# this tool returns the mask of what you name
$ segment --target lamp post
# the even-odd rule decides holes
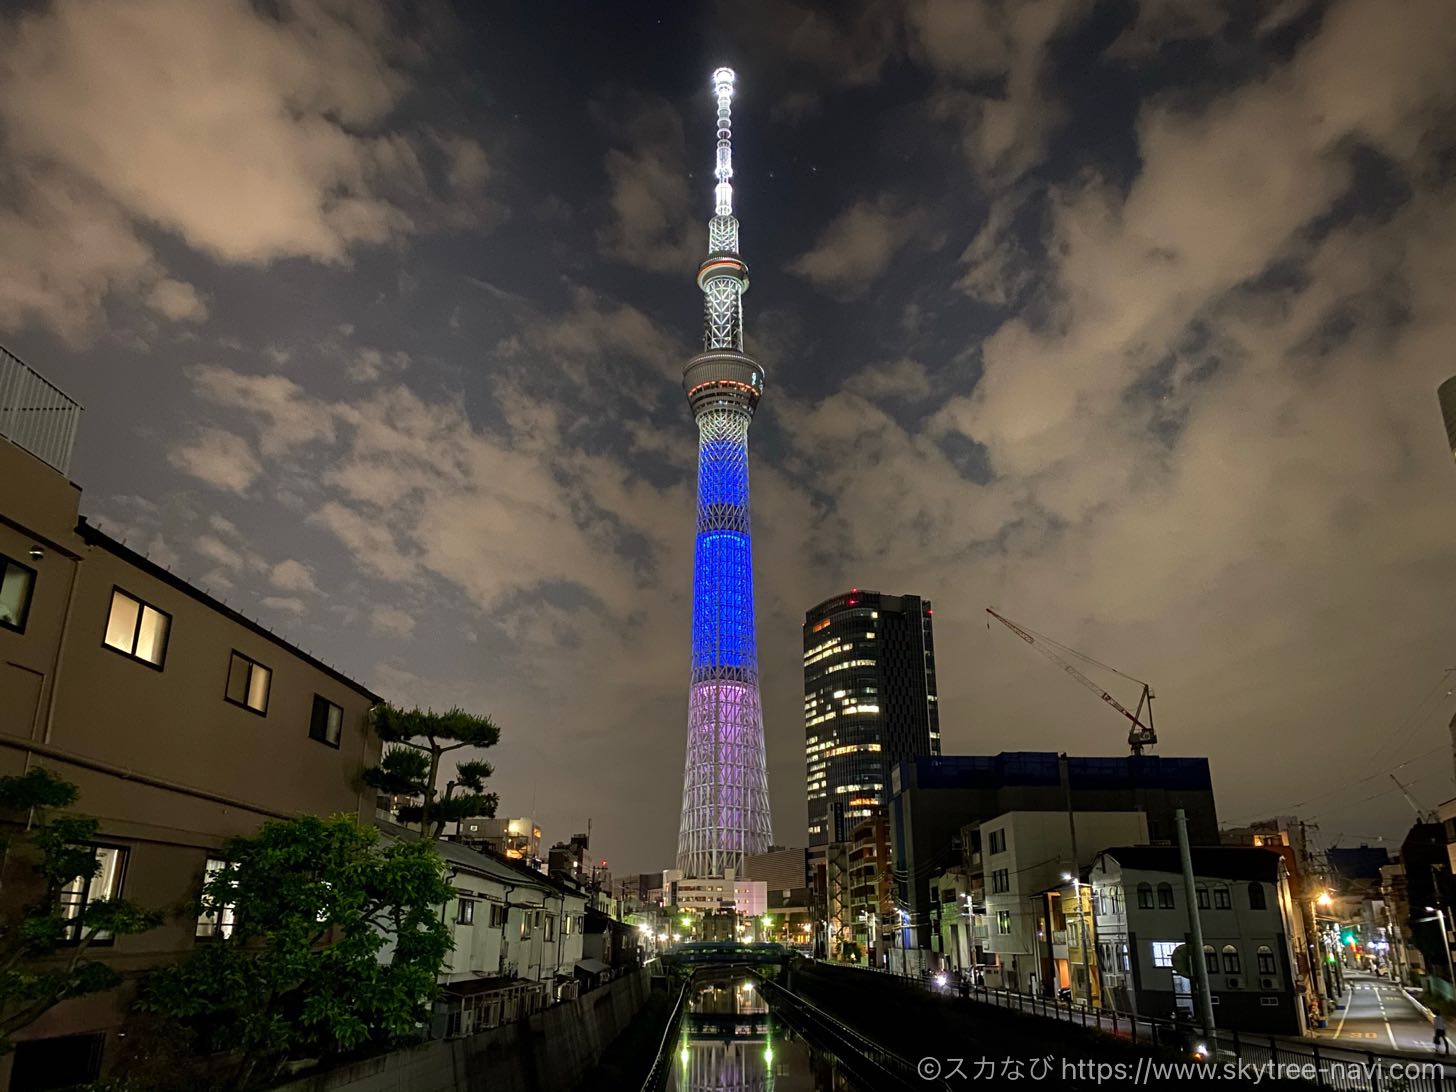
[[[1325,942],[1319,926],[1318,911],[1319,906],[1330,907],[1333,903],[1333,898],[1327,889],[1310,901],[1311,913],[1311,934],[1309,941],[1311,964],[1311,977],[1314,983],[1320,1011],[1318,1014],[1322,1020],[1328,1017],[1333,987],[1327,961],[1324,957]]]

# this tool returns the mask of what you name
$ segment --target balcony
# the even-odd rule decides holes
[[[70,462],[82,411],[81,406],[11,353],[0,346],[0,434],[65,475],[69,475]]]

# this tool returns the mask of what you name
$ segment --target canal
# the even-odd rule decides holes
[[[765,1002],[754,980],[744,977],[700,978],[695,981],[689,1008],[683,1019],[678,1051],[666,1088],[675,1092],[873,1092],[851,1079],[835,1058],[811,1046]]]

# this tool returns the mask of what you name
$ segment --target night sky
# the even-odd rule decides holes
[[[805,608],[852,585],[934,599],[945,753],[1033,749],[1125,754],[1126,723],[983,614],[987,605],[1154,684],[1162,754],[1209,755],[1224,822],[1294,811],[1318,822],[1326,843],[1399,839],[1413,815],[1385,774],[1394,768],[1426,807],[1455,795],[1446,723],[1456,706],[1441,673],[1456,662],[1456,479],[1434,392],[1456,366],[1456,4],[1427,2],[841,2],[429,4],[210,0],[64,0],[10,5],[0,17],[0,340],[87,406],[73,473],[88,517],[397,702],[488,711],[505,729],[494,759],[502,815],[535,814],[553,841],[593,823],[594,849],[619,873],[670,866],[676,842],[685,733],[696,439],[679,378],[700,337],[701,299],[693,281],[711,211],[712,68],[735,67],[735,191],[748,265],[747,342],[769,377],[751,437],[759,637],[776,841],[805,840],[800,626]]]

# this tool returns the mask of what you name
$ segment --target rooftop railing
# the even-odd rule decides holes
[[[0,346],[0,435],[28,451],[65,475],[69,475],[70,462],[82,412],[80,405],[10,352]]]

